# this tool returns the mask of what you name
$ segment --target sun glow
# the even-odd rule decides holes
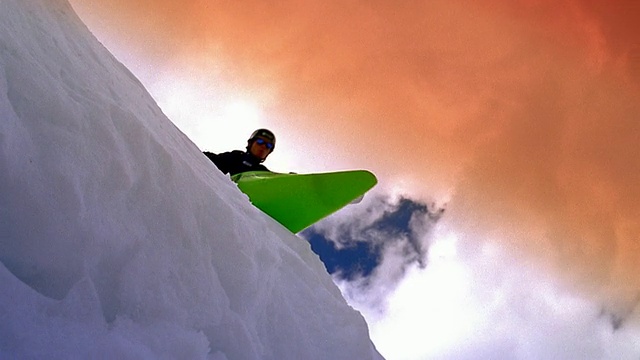
[[[250,123],[254,124],[254,128],[260,121],[261,117],[261,112],[257,105],[251,101],[243,100],[236,100],[225,107],[225,118],[230,122],[239,122]]]
[[[168,118],[202,149],[217,152],[244,148],[248,137],[256,128],[265,127],[263,112],[259,104],[246,96],[227,92],[222,88],[215,88],[203,83],[176,80],[172,81],[162,81],[167,86],[158,86],[153,94]]]

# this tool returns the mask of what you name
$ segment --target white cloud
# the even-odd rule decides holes
[[[601,305],[592,300],[581,298],[564,289],[551,277],[532,265],[519,263],[498,245],[489,243],[483,245],[473,258],[459,256],[458,250],[465,245],[441,227],[431,245],[426,267],[411,266],[395,289],[384,299],[386,307],[382,313],[379,307],[370,308],[366,298],[347,283],[340,284],[348,300],[363,313],[371,328],[372,338],[381,352],[388,360],[437,358],[456,359],[501,358],[533,359],[550,358],[574,359],[583,358],[615,359],[636,358],[640,353],[640,317],[637,312],[629,314],[626,323],[618,330],[614,330],[609,316],[603,314]]]

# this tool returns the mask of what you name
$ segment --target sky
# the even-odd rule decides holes
[[[247,135],[257,127],[268,127],[278,135],[278,148],[266,163],[272,170],[305,172],[357,168],[371,169],[381,181],[375,192],[360,206],[349,209],[308,232],[328,239],[337,247],[364,242],[377,249],[380,258],[359,283],[349,274],[341,288],[367,317],[375,344],[387,358],[419,358],[458,349],[460,359],[480,349],[526,357],[537,344],[549,349],[563,348],[547,335],[550,327],[565,336],[570,349],[600,355],[640,334],[640,280],[636,277],[640,253],[640,163],[637,146],[640,136],[640,7],[636,1],[539,0],[503,1],[284,1],[271,4],[255,1],[101,1],[71,0],[72,5],[95,35],[141,80],[170,119],[202,149],[216,152],[244,147]],[[415,217],[399,228],[415,236],[383,234],[380,247],[369,237],[372,224],[402,208],[404,198],[414,204]],[[429,345],[411,337],[427,328],[437,337]],[[469,312],[436,311],[448,304]],[[420,330],[407,324],[414,318],[422,320]],[[482,330],[487,336],[464,341]],[[443,332],[445,323],[455,324]]]
[[[2,0],[0,16],[0,224],[0,359],[188,359],[198,360],[345,359],[382,360],[372,343],[364,317],[349,305],[309,245],[255,207],[163,113],[141,83],[92,36],[65,0]]]

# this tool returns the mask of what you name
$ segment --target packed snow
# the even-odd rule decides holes
[[[65,0],[2,0],[0,8],[0,358],[68,358],[311,359],[381,359],[370,340],[367,326],[361,315],[348,305],[308,243],[292,234],[251,205],[248,200],[162,112],[138,80],[95,39]]]

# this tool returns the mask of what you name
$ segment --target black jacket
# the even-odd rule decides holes
[[[263,164],[262,166],[260,159],[246,152],[238,150],[234,150],[234,151],[217,154],[206,152],[203,153],[224,173],[232,176],[239,173],[250,171],[269,171]]]

